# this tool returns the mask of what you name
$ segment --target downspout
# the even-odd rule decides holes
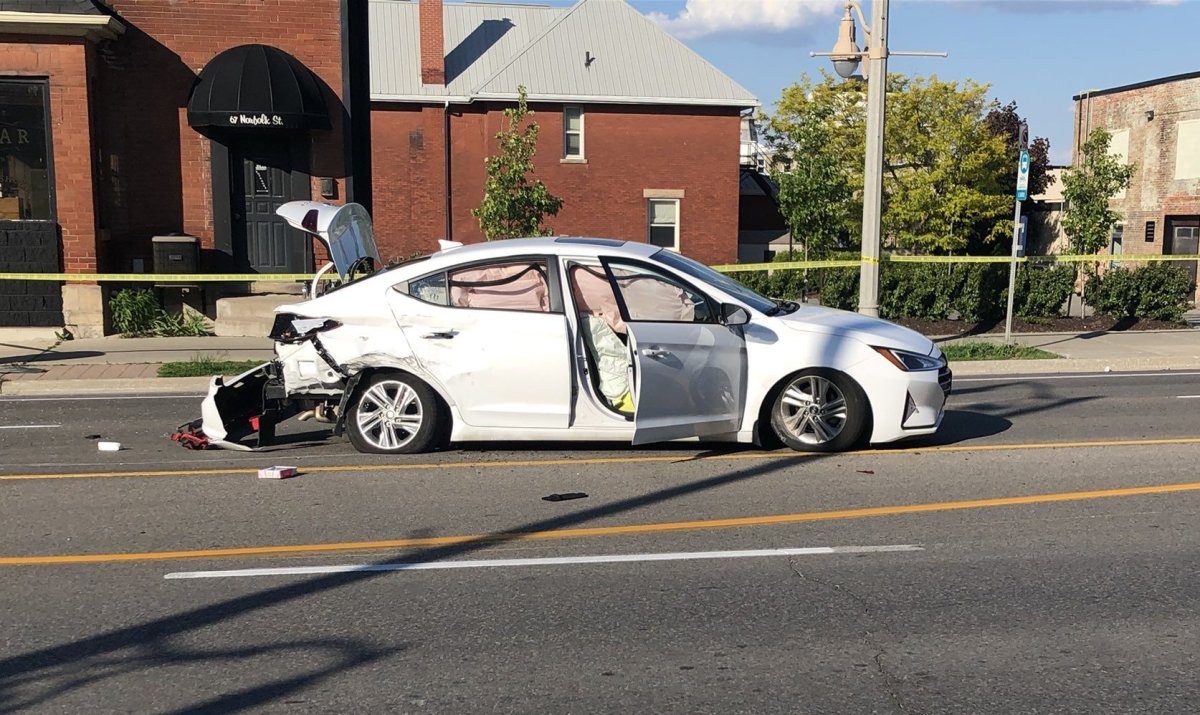
[[[452,194],[451,147],[451,126],[450,101],[446,99],[444,109],[443,137],[444,153],[444,178],[445,192],[444,201],[445,223],[445,232],[446,240],[453,241]]]

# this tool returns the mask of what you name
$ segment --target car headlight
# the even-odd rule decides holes
[[[946,365],[945,357],[940,354],[936,357],[897,349],[873,346],[873,349],[899,369],[905,371],[920,371],[937,370]]]

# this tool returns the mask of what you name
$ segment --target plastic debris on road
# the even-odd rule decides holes
[[[263,468],[258,471],[258,478],[263,479],[286,479],[296,476],[298,472],[297,467],[293,466],[272,466],[274,467]]]

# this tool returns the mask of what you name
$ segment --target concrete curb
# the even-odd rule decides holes
[[[191,377],[187,378],[113,379],[44,380],[18,380],[6,381],[0,384],[0,397],[23,396],[75,396],[113,394],[198,394],[206,392],[211,379],[210,377]]]
[[[952,362],[950,366],[955,377],[990,375],[1030,375],[1064,373],[1117,372],[1152,371],[1177,371],[1200,370],[1200,361],[1192,357],[1135,357],[1129,358],[1010,360]]]

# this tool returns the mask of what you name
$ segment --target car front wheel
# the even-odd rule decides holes
[[[427,384],[409,375],[390,373],[371,375],[352,400],[346,418],[346,428],[350,442],[359,452],[385,454],[419,453],[429,451],[437,446],[444,418],[441,403],[436,394]]]
[[[774,401],[771,412],[771,425],[776,435],[793,450],[815,452],[836,452],[850,449],[860,442],[867,427],[869,407],[865,396],[858,384],[842,373],[825,369],[814,369],[801,372],[789,380]]]

